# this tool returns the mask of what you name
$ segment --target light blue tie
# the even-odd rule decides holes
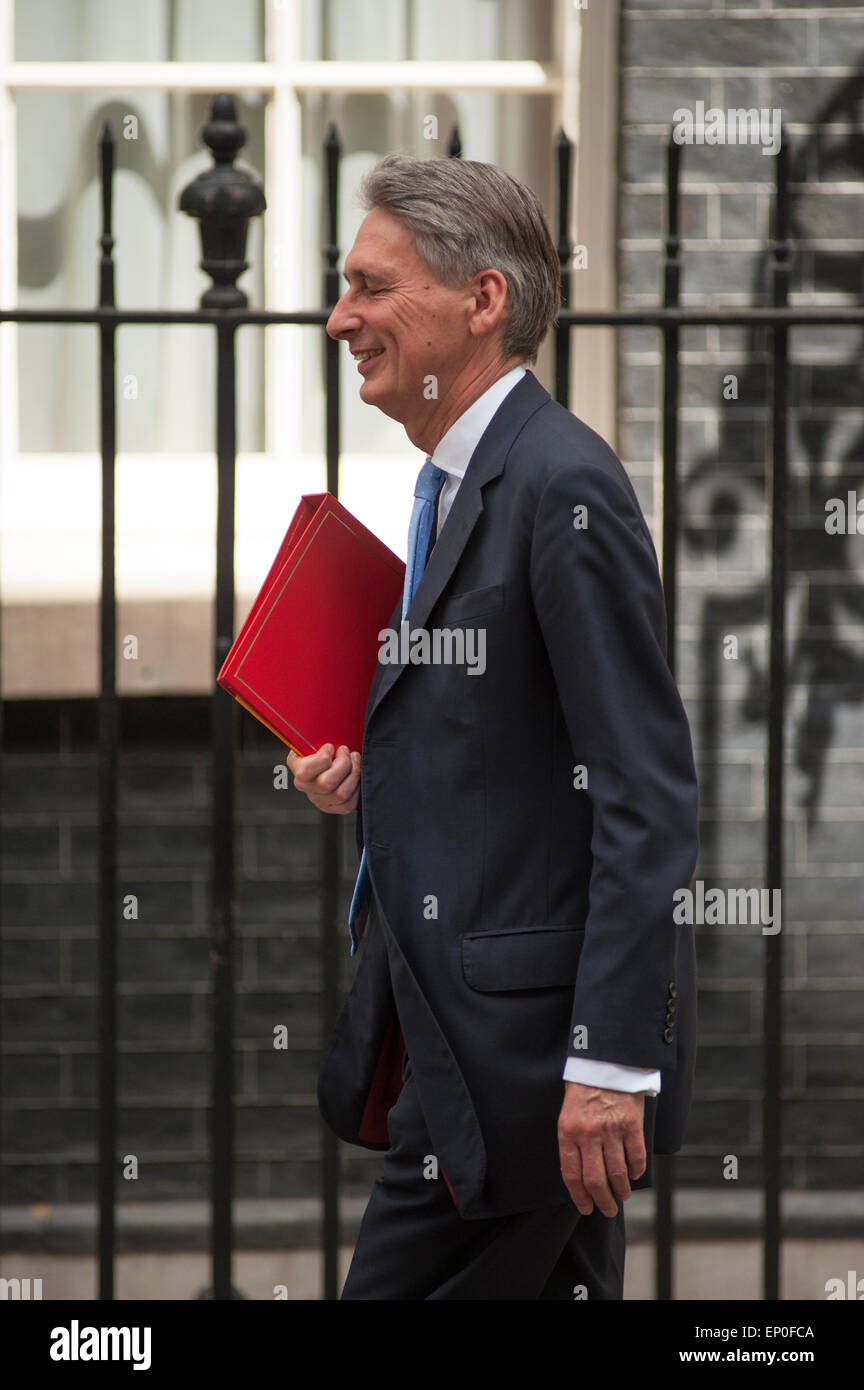
[[[412,599],[425,566],[434,517],[435,502],[446,475],[428,456],[419,473],[414,492],[415,501],[409,525],[406,570],[402,597],[401,618],[404,623]],[[371,885],[364,845],[349,912],[350,954],[355,953],[366,922],[371,894]]]

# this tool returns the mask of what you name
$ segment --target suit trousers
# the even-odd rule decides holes
[[[571,1202],[493,1218],[472,1220],[460,1216],[443,1175],[437,1167],[408,1058],[403,1066],[404,1085],[388,1116],[389,1147],[362,1221],[352,1261],[341,1296],[341,1300],[615,1300],[623,1297],[625,1238],[623,1206],[613,1219],[596,1210],[584,1217]]]

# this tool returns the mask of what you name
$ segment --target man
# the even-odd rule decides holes
[[[531,190],[489,164],[390,155],[362,183],[365,217],[344,267],[348,285],[326,327],[357,359],[362,399],[400,422],[426,461],[418,481],[403,605],[384,632],[367,708],[362,752],[326,745],[309,757],[287,756],[297,786],[324,812],[358,814],[360,865],[351,929],[363,930],[358,970],[319,1077],[323,1118],[342,1139],[387,1151],[362,1224],[342,1299],[621,1299],[624,1249],[623,1204],[634,1187],[650,1184],[650,1154],[679,1149],[691,1093],[695,1045],[695,980],[692,929],[673,923],[673,893],[690,882],[697,854],[697,792],[688,724],[665,658],[664,604],[654,548],[628,476],[602,439],[554,401],[527,368],[558,311],[559,262],[540,205]]]

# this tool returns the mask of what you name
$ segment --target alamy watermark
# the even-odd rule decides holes
[[[864,1277],[859,1277],[857,1271],[848,1270],[845,1279],[838,1277],[829,1278],[825,1284],[826,1300],[837,1300],[864,1301]]]
[[[696,880],[693,890],[687,887],[673,891],[674,910],[673,919],[676,924],[720,926],[725,925],[762,925],[762,935],[776,935],[781,929],[781,889],[733,888],[726,889],[714,888],[706,890],[703,880]]]
[[[151,1364],[151,1329],[147,1327],[114,1326],[110,1327],[81,1326],[77,1319],[73,1319],[69,1327],[59,1325],[51,1330],[50,1359],[57,1361],[132,1361],[134,1371],[149,1369]]]
[[[1,1277],[0,1282],[0,1300],[42,1300],[42,1278],[18,1277]]]
[[[380,645],[378,659],[381,664],[464,665],[469,675],[482,675],[486,668],[486,630],[482,628],[436,628],[429,630],[421,628],[410,628],[407,620],[402,622],[399,629],[386,628],[379,631],[378,638]]]
[[[855,490],[848,490],[845,499],[838,497],[829,498],[825,503],[825,532],[830,535],[864,535],[864,495],[860,498]]]
[[[673,112],[673,140],[680,145],[718,145],[762,145],[762,155],[776,155],[780,149],[782,116],[781,108],[732,108],[725,110],[712,107],[706,110],[704,101],[696,101],[695,109],[679,108]]]

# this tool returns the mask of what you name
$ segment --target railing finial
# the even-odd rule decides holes
[[[245,255],[249,219],[265,211],[266,202],[260,181],[248,170],[235,167],[233,160],[246,141],[247,131],[237,120],[234,97],[222,92],[213,99],[210,116],[202,131],[203,139],[213,153],[214,165],[200,174],[182,191],[178,203],[179,209],[199,219],[202,248],[201,267],[215,283],[200,297],[201,308],[245,308],[249,298],[235,283],[248,266]]]

